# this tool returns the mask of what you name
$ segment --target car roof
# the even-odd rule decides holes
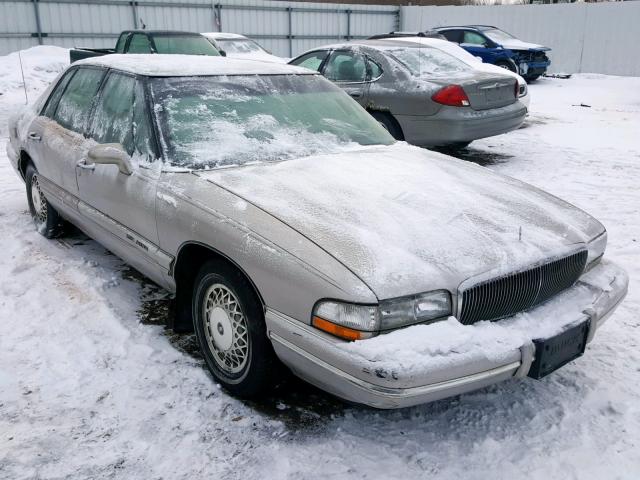
[[[498,27],[487,25],[455,25],[453,26],[445,26],[437,27],[433,29],[437,31],[455,28],[462,28],[473,29],[482,30],[493,29],[497,29]]]
[[[400,43],[396,41],[398,39],[392,38],[384,39],[361,40],[342,43],[331,44],[325,45],[311,49],[308,52],[326,49],[342,49],[356,47],[367,47],[379,50],[383,50],[387,47],[397,47],[401,46],[411,48],[424,48],[424,45],[419,43],[405,42]]]
[[[246,36],[234,33],[222,32],[202,32],[202,35],[215,39],[249,39]]]
[[[317,74],[317,72],[301,67],[265,61],[241,59],[218,56],[173,55],[155,54],[112,54],[104,56],[93,57],[77,61],[72,65],[87,66],[95,66],[114,69],[134,74],[156,77],[199,76],[234,75],[282,75],[293,74],[304,75]]]
[[[144,34],[153,36],[154,35],[188,35],[199,36],[202,34],[195,32],[188,31],[166,30],[155,30],[137,29],[135,30],[125,30],[120,33],[123,34],[127,34],[131,33],[138,34]]]

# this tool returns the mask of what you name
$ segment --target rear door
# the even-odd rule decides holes
[[[102,230],[102,235],[113,237],[119,241],[113,249],[135,267],[153,278],[157,275],[156,264],[160,263],[157,248],[158,243],[155,216],[155,204],[156,184],[160,169],[152,167],[157,156],[142,82],[132,75],[111,71],[107,77],[95,106],[90,129],[92,145],[112,143],[118,144],[129,154],[133,172],[129,175],[122,173],[116,165],[93,164],[87,159],[75,168],[81,203],[80,212]]]
[[[342,50],[336,50],[331,53],[323,68],[323,75],[347,92],[348,94],[362,105],[366,105],[367,68],[366,57],[362,53],[346,49]]]

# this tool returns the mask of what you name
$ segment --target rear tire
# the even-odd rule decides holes
[[[518,68],[516,64],[513,60],[509,59],[502,59],[504,60],[500,60],[496,61],[495,65],[499,67],[504,68],[515,73],[518,73]]]
[[[395,119],[390,113],[377,111],[371,111],[370,114],[397,140],[404,140],[404,136],[401,127]]]
[[[193,302],[193,317],[195,333],[207,365],[214,378],[227,390],[238,397],[247,398],[255,397],[269,390],[276,385],[279,379],[281,367],[266,332],[263,308],[250,283],[239,271],[222,260],[210,260],[203,265],[194,283]]]
[[[33,165],[29,163],[26,169],[25,175],[26,191],[30,213],[34,221],[36,228],[40,234],[49,239],[61,236],[64,232],[64,221],[55,209],[48,202],[40,186],[40,177],[37,171]]]

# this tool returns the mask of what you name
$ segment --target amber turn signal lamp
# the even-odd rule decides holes
[[[313,316],[312,321],[313,326],[332,335],[351,341],[365,338],[363,332],[342,326],[338,325],[316,316]]]

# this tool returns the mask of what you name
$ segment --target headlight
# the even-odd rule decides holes
[[[605,231],[590,241],[589,241],[587,245],[588,253],[587,261],[585,270],[589,269],[596,265],[600,260],[604,254],[606,248],[607,242],[607,234],[606,229]]]
[[[334,301],[323,301],[318,303],[313,311],[312,325],[336,336],[349,340],[355,340],[369,338],[381,331],[391,330],[415,324],[428,322],[451,315],[451,297],[448,291],[440,290],[432,292],[382,301],[379,306],[358,305]]]

